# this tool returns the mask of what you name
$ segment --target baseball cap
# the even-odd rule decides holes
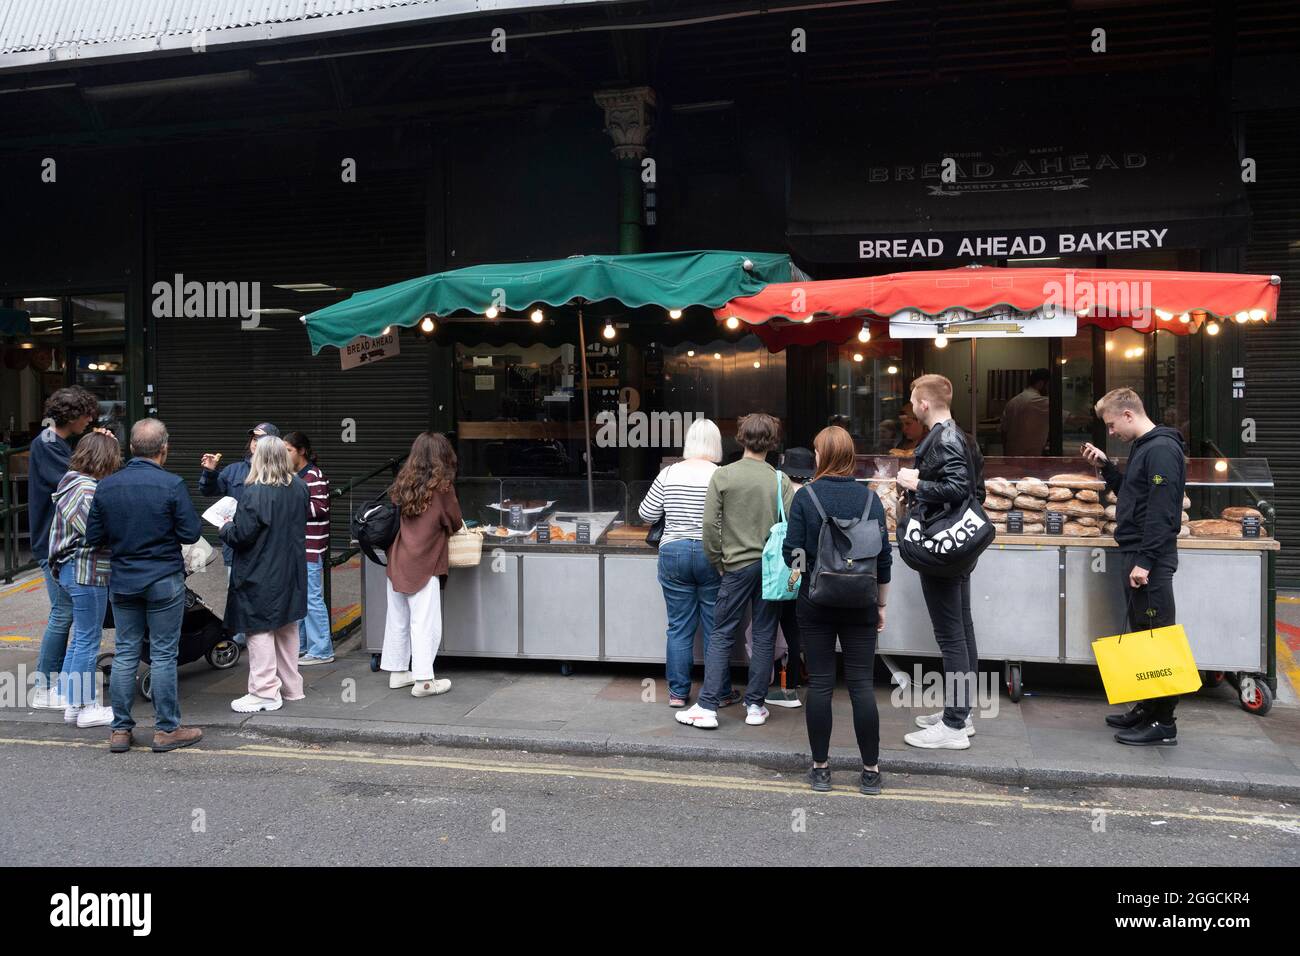
[[[267,436],[280,437],[280,432],[276,426],[268,422],[264,422],[249,430],[248,434],[251,436],[260,433],[261,436]]]
[[[815,468],[815,459],[812,451],[803,447],[786,448],[781,460],[780,470],[794,478],[802,480],[807,480],[813,476]]]

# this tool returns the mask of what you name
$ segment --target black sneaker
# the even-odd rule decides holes
[[[873,771],[864,769],[861,774],[860,790],[863,794],[870,795],[877,795],[881,793],[882,787],[881,783],[882,779],[879,771]]]
[[[831,778],[831,771],[829,767],[818,768],[814,767],[809,770],[808,776],[812,789],[816,792],[830,792],[832,789]]]
[[[1130,710],[1122,714],[1115,714],[1106,716],[1105,721],[1108,726],[1123,730],[1127,730],[1137,727],[1151,719],[1151,711],[1142,704],[1138,704]]]
[[[1161,745],[1176,745],[1176,725],[1152,722],[1141,726],[1119,732],[1114,735],[1117,742],[1128,745],[1140,746]]]

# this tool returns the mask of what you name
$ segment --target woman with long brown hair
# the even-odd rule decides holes
[[[453,483],[457,467],[457,457],[448,439],[441,433],[425,432],[417,436],[392,488],[391,499],[400,512],[400,529],[387,555],[387,610],[381,669],[390,673],[390,688],[412,686],[412,696],[421,697],[445,693],[451,686],[450,680],[435,678],[434,662],[442,636],[441,593],[448,571],[448,538],[464,525]]]
[[[816,470],[813,480],[795,493],[782,552],[788,566],[802,569],[796,614],[809,672],[809,688],[806,698],[806,720],[814,764],[808,776],[813,790],[825,792],[832,789],[828,755],[832,726],[832,697],[836,675],[836,639],[843,650],[845,678],[851,699],[855,733],[863,763],[860,791],[869,794],[880,793],[881,782],[878,764],[879,718],[873,688],[874,657],[877,633],[883,629],[892,558],[883,505],[867,486],[854,478],[855,452],[852,437],[842,427],[830,426],[820,431],[814,439]],[[865,582],[866,607],[830,606],[818,603],[810,593],[817,569],[820,535],[824,523],[837,519],[844,523],[857,519],[878,520],[881,542],[873,582]]]

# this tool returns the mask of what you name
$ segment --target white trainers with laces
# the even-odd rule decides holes
[[[451,679],[439,679],[415,681],[410,694],[415,697],[422,697],[439,695],[451,690]]]
[[[749,704],[747,708],[745,723],[752,726],[757,726],[765,724],[769,716],[769,712],[765,706],[754,704]]]
[[[76,722],[77,727],[82,729],[107,726],[113,722],[113,710],[110,706],[90,704],[80,709]]]
[[[233,711],[243,713],[255,713],[265,711],[274,711],[280,709],[283,705],[283,698],[279,695],[272,699],[264,698],[250,693],[232,702],[231,706]]]
[[[82,705],[68,705],[64,710],[63,718],[65,723],[74,724],[77,722],[80,713],[82,709]]]
[[[401,672],[390,672],[389,683],[390,689],[398,689],[410,686],[416,682],[413,673],[409,671],[403,671]]]
[[[909,745],[923,749],[950,749],[959,750],[970,749],[970,738],[964,729],[952,729],[941,721],[924,729],[905,735],[905,742]]]
[[[30,707],[37,709],[65,710],[68,706],[68,701],[55,689],[38,688],[32,691]]]
[[[696,703],[690,707],[675,714],[675,718],[678,722],[704,729],[714,729],[718,727],[717,710],[709,710]]]
[[[923,729],[933,726],[942,722],[942,711],[931,714],[918,716],[915,719],[916,725]],[[968,715],[965,724],[965,731],[968,736],[974,736],[976,732],[973,721],[973,717]]]

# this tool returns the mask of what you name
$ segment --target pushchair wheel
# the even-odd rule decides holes
[[[151,668],[145,667],[137,677],[137,686],[140,696],[147,701],[152,701],[151,672]]]
[[[99,654],[96,660],[96,668],[103,676],[105,683],[109,680],[115,656],[114,652],[110,651]]]
[[[205,655],[207,661],[214,669],[227,669],[237,664],[241,656],[241,648],[233,639],[226,639],[213,646]]]

